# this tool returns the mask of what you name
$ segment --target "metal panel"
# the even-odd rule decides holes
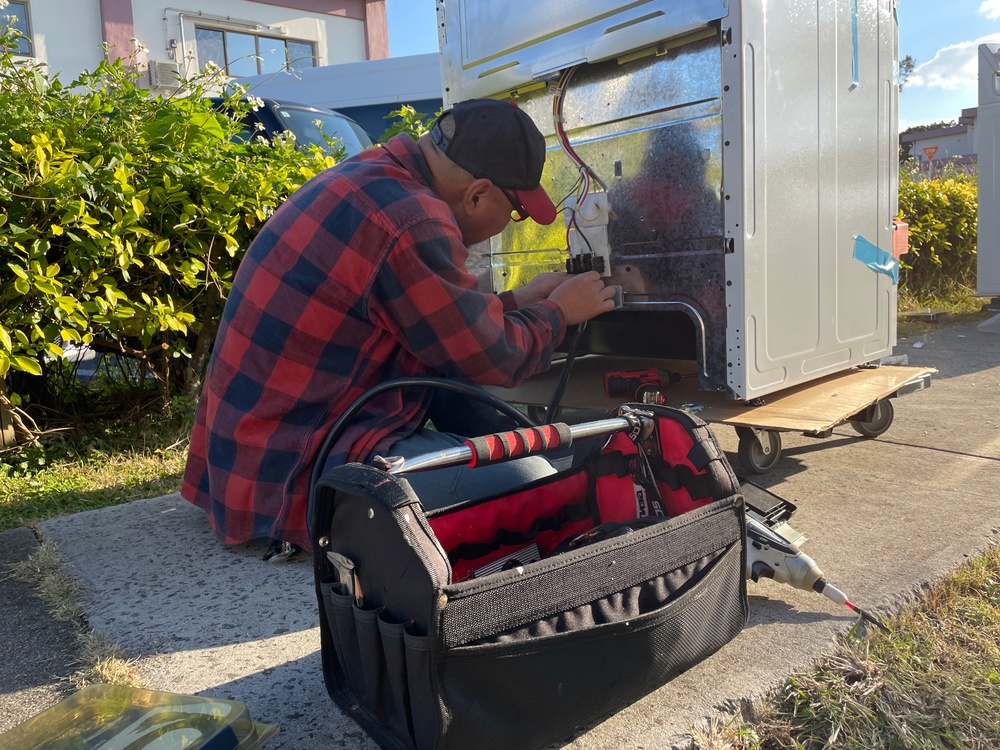
[[[980,295],[1000,296],[1000,220],[995,209],[1000,198],[1000,121],[1000,44],[981,44],[979,48],[979,95],[976,128],[976,146],[978,165],[978,190],[979,206],[988,208],[978,212],[977,290]]]
[[[889,354],[895,341],[895,288],[890,280],[852,257],[858,236],[889,251],[896,192],[893,146],[895,142],[895,23],[888,0],[821,1],[781,0],[763,5],[743,3],[741,26],[736,32],[743,60],[744,143],[751,158],[744,158],[744,199],[743,325],[739,327],[745,367],[743,382],[729,382],[738,397],[752,398]]]
[[[445,103],[449,104],[463,99],[512,91],[530,82],[549,78],[571,65],[597,62],[704,27],[708,22],[726,16],[726,0],[553,0],[438,0]]]
[[[702,388],[721,391],[725,386],[725,273],[721,191],[722,169],[719,46],[714,38],[686,45],[665,56],[649,56],[622,64],[612,61],[583,68],[572,80],[565,97],[565,127],[576,152],[606,181],[615,218],[610,222],[611,271],[609,282],[623,286],[628,311],[668,313],[657,321],[646,315],[651,327],[635,326],[630,314],[611,315],[590,323],[582,343],[582,351],[688,357],[702,362]],[[488,254],[492,289],[501,290],[517,286],[540,271],[566,268],[566,235],[561,221],[547,229],[529,222],[514,224],[478,252]],[[555,146],[551,96],[547,90],[529,93],[518,102],[548,136],[551,149],[542,181],[556,200],[570,194],[578,177],[576,166]]]

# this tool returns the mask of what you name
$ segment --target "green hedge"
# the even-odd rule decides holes
[[[954,172],[934,180],[925,180],[905,167],[901,171],[899,185],[899,217],[909,224],[909,252],[901,258],[900,290],[917,299],[943,298],[976,287],[977,206],[977,179],[975,175]]]
[[[238,124],[215,113],[203,95],[219,82],[217,71],[208,71],[179,97],[156,97],[136,84],[144,72],[128,60],[103,63],[64,86],[57,76],[48,78],[34,61],[13,58],[17,33],[9,30],[0,37],[0,213],[0,383],[5,378],[15,406],[29,393],[35,402],[59,403],[68,384],[64,351],[72,344],[87,344],[101,351],[127,354],[156,379],[166,399],[186,385],[194,393],[216,329],[219,313],[241,255],[265,220],[293,190],[336,160],[315,147],[305,154],[290,141],[241,143],[233,139]]]

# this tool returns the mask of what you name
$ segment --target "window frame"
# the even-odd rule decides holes
[[[229,76],[235,78],[248,77],[243,75],[233,75],[230,71],[230,66],[234,61],[229,59],[229,49],[228,34],[236,34],[253,37],[254,43],[254,56],[261,57],[261,40],[278,45],[284,50],[284,59],[279,70],[292,70],[299,69],[292,64],[301,61],[301,56],[294,61],[289,59],[289,43],[305,45],[311,49],[312,53],[308,58],[311,62],[310,67],[318,67],[317,42],[311,40],[263,34],[248,30],[240,30],[208,25],[196,24],[195,29],[196,49],[199,65],[204,66],[209,60],[202,60],[197,40],[198,31],[214,32],[222,34],[223,61],[213,60]],[[254,59],[254,63],[258,71],[252,75],[261,75],[267,72],[262,69],[262,59]]]
[[[23,57],[35,57],[34,46],[31,30],[32,30],[30,7],[28,0],[9,0],[8,5],[0,10],[0,16],[15,15],[23,22],[24,28],[24,41],[27,47],[27,52],[22,52],[19,50],[13,54]],[[11,12],[11,6],[15,5],[20,6],[23,10],[23,17]]]

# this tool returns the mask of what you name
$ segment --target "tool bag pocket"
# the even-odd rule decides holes
[[[741,630],[747,619],[743,504],[736,479],[709,432],[695,435],[696,421],[684,428],[688,443],[682,458],[644,451],[668,491],[654,493],[662,506],[692,508],[683,514],[635,517],[646,501],[633,471],[640,456],[616,436],[576,466],[510,493],[437,511],[427,516],[406,480],[369,466],[350,464],[331,471],[316,484],[313,533],[324,674],[331,697],[384,748],[530,749],[560,740],[639,699],[723,646]],[[356,582],[349,586],[332,562],[338,555],[353,560]],[[687,423],[690,417],[658,414],[658,420]]]

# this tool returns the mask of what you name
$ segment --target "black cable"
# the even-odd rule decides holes
[[[545,424],[552,424],[557,417],[559,404],[566,388],[581,336],[586,327],[586,320],[578,325],[570,344],[559,380],[553,393],[546,411]]]
[[[576,209],[571,209],[572,211],[571,223],[578,233],[581,238],[587,246],[591,255],[596,257],[596,254],[590,242],[585,233],[581,230],[577,221],[577,213]]]

